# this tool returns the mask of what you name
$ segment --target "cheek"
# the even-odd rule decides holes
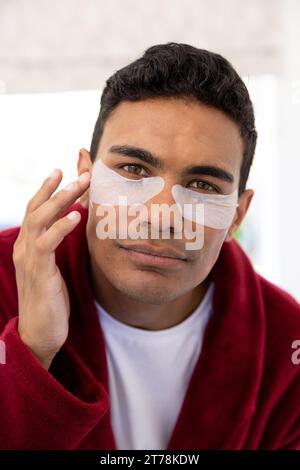
[[[205,264],[211,269],[215,263],[217,259],[227,234],[227,230],[218,230],[207,227],[205,227],[204,234],[204,243],[203,248],[200,252],[200,257]]]
[[[227,231],[228,230],[221,230],[213,229],[209,227],[205,227],[204,232],[204,236],[205,246],[206,244],[209,249],[215,249],[220,245],[222,245],[226,237]]]
[[[190,252],[192,264],[194,265],[196,272],[204,272],[208,273],[213,266],[218,257],[220,251],[225,239],[227,231],[225,230],[218,230],[207,227],[204,227],[204,238],[203,245],[202,249]]]
[[[104,241],[112,240],[113,241],[120,239],[126,239],[130,238],[129,233],[135,233],[135,230],[138,235],[141,231],[139,216],[139,211],[132,210],[128,210],[127,206],[106,206],[95,204],[89,208],[89,213],[87,225],[87,236],[91,239],[97,239],[102,245]]]
[[[110,257],[112,252],[112,242],[114,241],[109,238],[101,239],[97,237],[97,225],[99,222],[100,218],[96,216],[96,212],[95,207],[93,210],[89,210],[89,213],[86,228],[86,234],[88,246],[89,251],[94,260],[96,260],[98,264],[102,261]]]

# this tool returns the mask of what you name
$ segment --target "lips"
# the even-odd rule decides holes
[[[138,243],[140,244],[135,244],[119,245],[123,248],[128,250],[132,250],[137,252],[159,257],[170,258],[176,259],[185,260],[187,259],[185,255],[174,249],[169,247],[157,247],[153,245],[149,244]]]

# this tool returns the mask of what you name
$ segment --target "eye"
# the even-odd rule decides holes
[[[191,185],[194,184],[196,185],[192,187],[206,192],[219,192],[217,188],[215,186],[204,181],[198,180],[194,180],[196,181],[191,182]]]
[[[147,173],[141,165],[135,164],[127,164],[120,167],[127,173],[133,174],[139,176],[147,176]],[[143,174],[138,171],[142,170],[146,173],[144,174]],[[125,170],[125,167],[129,168],[127,169],[129,170]]]

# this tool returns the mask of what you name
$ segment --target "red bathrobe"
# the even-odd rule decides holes
[[[291,357],[294,351],[291,346],[293,341],[300,338],[300,306],[291,296],[256,273],[248,257],[235,240],[224,244],[212,272],[215,288],[213,300],[214,312],[205,331],[202,349],[190,380],[184,401],[166,449],[300,449],[300,365],[293,364]],[[12,249],[20,228],[13,228],[0,232],[0,338],[6,344],[6,364],[0,364],[0,449],[78,449],[115,450],[116,446],[110,420],[108,373],[103,334],[94,303],[89,271],[89,256],[85,233],[87,210],[77,203],[68,210],[78,209],[83,217],[74,231],[65,238],[56,251],[56,258],[67,285],[71,304],[70,327],[68,339],[55,358],[47,373],[20,339],[17,331],[18,305]]]

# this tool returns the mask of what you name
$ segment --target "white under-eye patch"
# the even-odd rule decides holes
[[[149,200],[161,192],[164,187],[165,182],[163,178],[158,176],[152,177],[144,177],[137,180],[124,177],[104,164],[100,158],[93,164],[89,193],[90,201],[100,205],[108,205],[112,206],[144,204]],[[236,210],[238,197],[238,191],[236,190],[232,193],[227,195],[217,194],[207,194],[198,192],[182,186],[176,183],[171,189],[173,197],[182,217],[198,224],[207,226],[216,229],[227,229],[232,222]],[[197,205],[202,205],[201,210],[197,210]]]
[[[90,201],[102,205],[124,205],[143,204],[162,191],[164,184],[164,179],[158,176],[152,177],[142,178],[138,180],[127,178],[114,171],[106,165],[99,159],[93,164],[89,193]]]
[[[187,219],[200,224],[216,229],[227,229],[231,224],[236,210],[238,197],[238,191],[236,190],[232,193],[227,195],[217,194],[209,194],[201,193],[184,187],[181,185],[177,184],[172,186],[172,194],[182,216]],[[197,204],[203,204],[204,210],[204,214],[196,210]],[[204,215],[204,221],[202,218]]]

